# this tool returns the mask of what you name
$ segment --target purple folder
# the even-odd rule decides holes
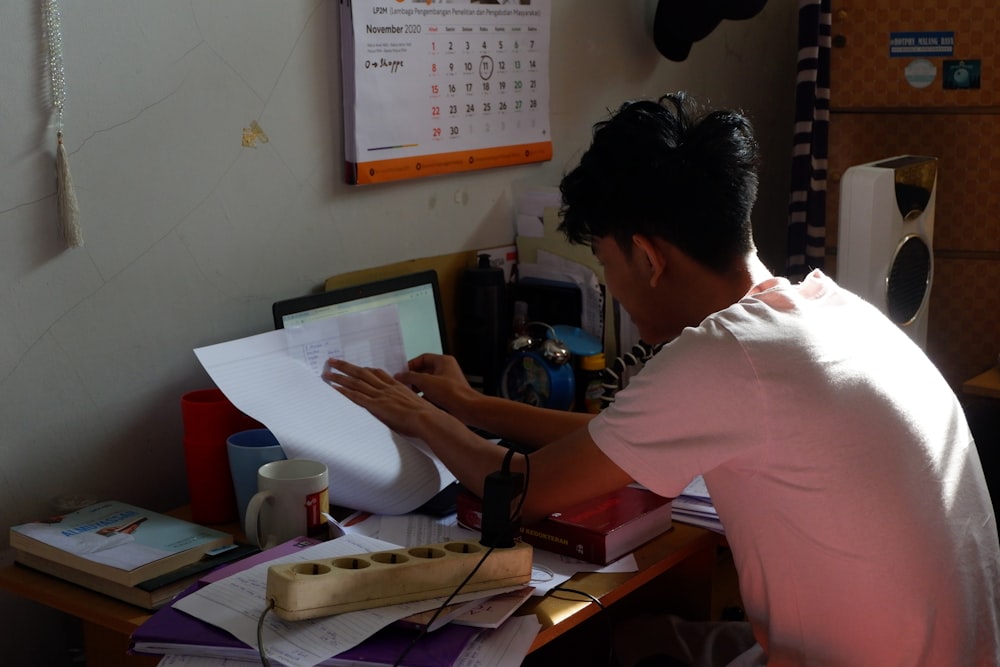
[[[130,653],[149,653],[141,648],[153,644],[176,647],[175,653],[193,655],[213,655],[221,657],[236,657],[241,653],[252,658],[257,657],[257,651],[224,630],[168,606],[157,611],[131,635]],[[447,667],[453,665],[466,646],[481,630],[477,628],[450,624],[420,638],[401,664],[407,667]],[[335,664],[341,659],[392,665],[420,631],[400,624],[392,624],[353,648],[320,665]],[[196,589],[192,586],[187,592]]]
[[[257,651],[224,630],[180,611],[169,605],[154,612],[130,637],[129,653],[163,655],[167,653],[224,657],[257,657]],[[452,666],[466,646],[482,629],[449,624],[420,638],[401,664],[405,667],[447,667]],[[320,664],[336,664],[346,660],[392,665],[420,631],[402,622],[397,622],[385,628],[358,645]],[[213,581],[259,563],[274,559],[315,544],[315,540],[298,539],[287,542],[272,549],[219,569],[191,586],[179,595],[178,599]]]

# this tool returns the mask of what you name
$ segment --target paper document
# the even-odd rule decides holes
[[[470,641],[455,663],[455,667],[516,667],[521,665],[531,645],[541,628],[540,623],[534,615],[510,618],[497,629],[481,633]],[[192,656],[168,655],[159,662],[158,667],[241,667],[251,663],[240,660]],[[355,663],[356,667],[372,667],[372,663]]]
[[[464,540],[478,540],[481,534],[466,529],[459,525],[455,514],[444,517],[434,517],[418,514],[411,514],[402,516],[379,516],[379,530],[372,534],[375,538],[407,546]],[[594,572],[611,573],[634,572],[638,570],[634,555],[629,554],[607,565],[599,565],[556,554],[537,548],[533,550],[532,576],[529,585],[533,587],[533,595],[544,595],[580,572]]]
[[[515,198],[516,232],[518,237],[533,237],[540,238],[544,236],[544,229],[543,218],[547,209],[553,209],[558,210],[561,204],[561,195],[558,188],[547,186],[515,187]]]
[[[405,365],[397,314],[391,307],[373,317],[359,319],[348,316],[329,318],[198,349],[193,351],[216,385],[239,409],[266,425],[274,433],[288,458],[308,458],[326,463],[329,468],[329,496],[332,504],[379,513],[392,514],[405,513],[417,508],[456,479],[423,444],[394,433],[365,410],[351,402],[323,381],[319,374],[328,356],[337,356],[360,365],[382,367],[393,373]]]
[[[698,475],[692,481],[673,502],[673,520],[710,529],[718,533],[725,534],[724,528],[715,509],[703,477]]]
[[[174,603],[175,608],[224,629],[249,646],[257,648],[257,625],[266,605],[267,568],[276,563],[331,559],[356,554],[395,549],[397,545],[357,535],[349,535],[300,550],[286,557],[259,564],[193,592]],[[281,664],[293,667],[311,667],[333,656],[352,648],[389,624],[417,613],[440,606],[445,598],[425,600],[342,613],[328,617],[289,622],[271,613],[265,616],[263,634],[267,654]],[[452,601],[461,602],[489,597],[519,586],[457,594]]]

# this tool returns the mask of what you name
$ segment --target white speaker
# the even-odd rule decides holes
[[[932,245],[937,174],[937,157],[904,155],[850,167],[843,174],[840,187],[839,232],[836,266],[838,283],[876,306],[923,348],[926,344],[929,299],[933,278],[933,258]]]

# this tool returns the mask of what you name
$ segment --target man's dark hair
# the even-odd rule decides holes
[[[572,243],[589,244],[595,239],[611,235],[626,253],[631,253],[633,233],[662,238],[708,268],[721,273],[752,249],[750,214],[757,196],[759,155],[750,120],[735,111],[715,111],[700,115],[691,99],[683,92],[662,96],[658,101],[647,100],[624,103],[609,119],[595,124],[592,143],[577,167],[563,177],[561,184],[562,202],[560,229]]]

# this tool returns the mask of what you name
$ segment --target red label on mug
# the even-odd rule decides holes
[[[319,539],[327,539],[329,535],[327,521],[324,513],[328,511],[328,490],[326,489],[319,492],[307,494],[304,505],[306,513],[306,532],[308,537]]]

